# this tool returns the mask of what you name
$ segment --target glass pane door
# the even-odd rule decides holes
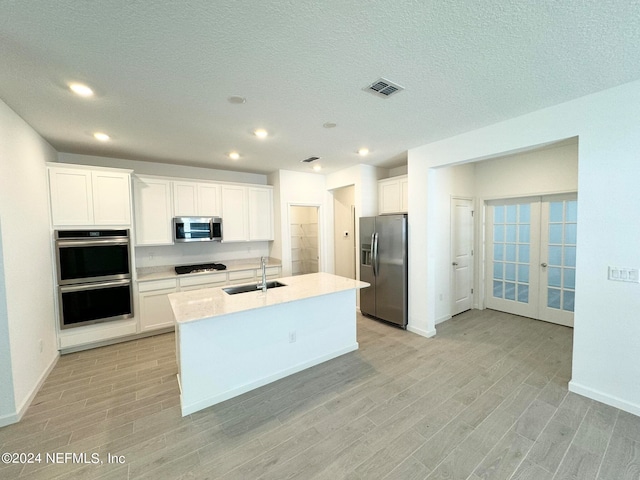
[[[544,199],[542,218],[544,223],[541,253],[541,275],[543,279],[541,287],[541,298],[542,302],[540,315],[541,319],[569,326],[573,326],[573,315],[575,299],[577,223],[577,200],[574,195],[569,197],[549,197]]]
[[[490,204],[487,209],[487,248],[488,258],[486,307],[525,316],[533,316],[537,306],[538,287],[537,280],[532,274],[532,257],[537,261],[537,241],[533,241],[539,234],[539,203],[521,199],[519,202],[504,202]]]

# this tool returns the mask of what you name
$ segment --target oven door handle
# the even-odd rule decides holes
[[[59,247],[71,247],[94,246],[102,246],[107,245],[112,246],[124,246],[129,245],[129,241],[127,240],[100,239],[93,240],[56,240],[56,245]]]
[[[74,292],[86,290],[90,290],[130,285],[132,280],[120,280],[118,281],[98,282],[92,283],[88,283],[68,285],[59,286],[60,292],[63,293]]]

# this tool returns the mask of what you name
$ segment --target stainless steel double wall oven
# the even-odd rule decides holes
[[[56,230],[55,238],[60,325],[62,329],[133,317],[133,312],[129,230]]]

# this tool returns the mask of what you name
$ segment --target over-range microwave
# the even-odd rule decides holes
[[[214,241],[222,241],[222,219],[219,217],[174,217],[173,222],[173,238],[175,242],[191,242]]]

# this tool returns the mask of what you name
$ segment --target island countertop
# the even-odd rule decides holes
[[[232,295],[227,294],[222,287],[210,288],[184,292],[174,293],[168,295],[176,321],[180,324],[224,315],[267,307],[338,292],[369,287],[369,283],[359,281],[323,272],[282,278],[277,280],[287,286],[269,289],[266,294],[260,290]]]

